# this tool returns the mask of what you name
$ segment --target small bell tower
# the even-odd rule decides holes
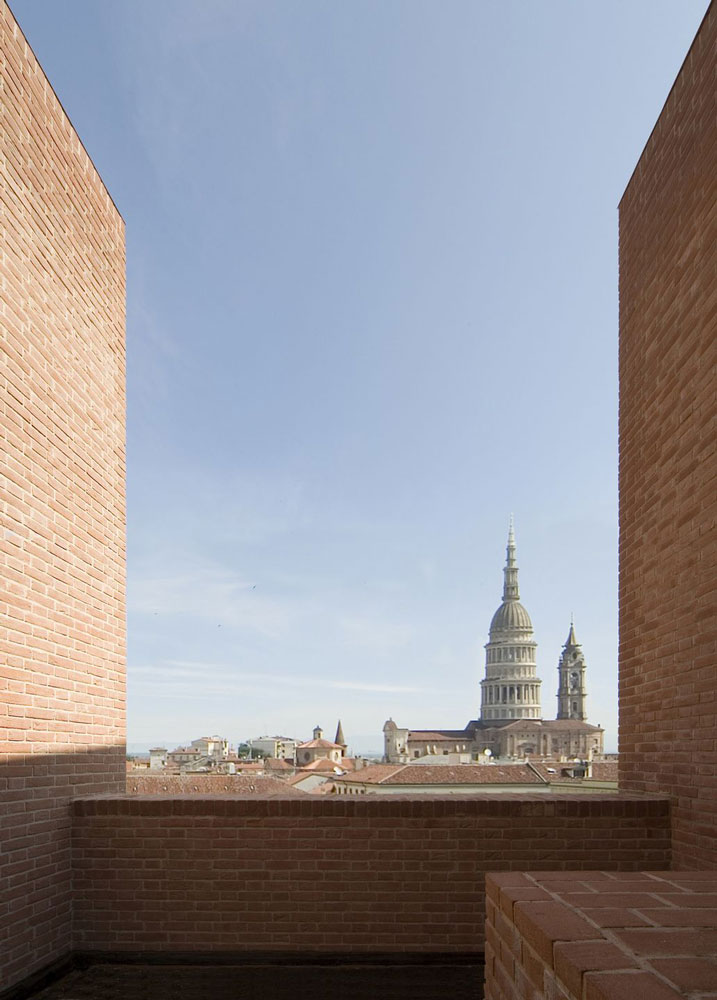
[[[575,636],[574,624],[571,617],[570,631],[559,660],[558,669],[559,673],[558,702],[557,719],[573,719],[585,722],[587,718],[586,707],[586,699],[587,695],[585,681],[586,664],[583,651]]]

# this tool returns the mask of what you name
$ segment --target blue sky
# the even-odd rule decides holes
[[[554,717],[558,657],[572,614],[589,664],[590,720],[605,725],[607,748],[616,749],[617,561],[617,204],[707,6],[706,0],[569,2],[366,0],[362,3],[276,0],[14,0],[14,11],[126,221],[128,262],[128,738],[131,744],[181,741],[217,731],[234,741],[268,731],[307,738],[316,722],[331,732],[339,716],[353,750],[380,749],[384,719],[415,728],[457,726],[477,716],[488,623],[500,600],[508,516],[515,512],[522,599],[535,624],[545,717]]]

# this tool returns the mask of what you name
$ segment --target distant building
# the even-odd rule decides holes
[[[573,624],[571,620],[570,631],[559,662],[558,710],[557,715],[557,720],[572,719],[582,721],[586,720],[585,658],[580,645],[576,639]]]
[[[425,761],[415,761],[409,764],[383,764],[370,766],[353,773],[343,774],[332,779],[333,793],[340,795],[460,794],[467,795],[574,793],[594,792],[609,794],[617,792],[617,764],[602,765],[597,774],[591,774],[590,764],[567,766],[558,762],[543,764],[522,763],[498,764],[463,763],[443,758],[448,763],[428,763],[428,757]],[[311,789],[302,783],[301,788]]]
[[[247,745],[253,749],[257,749],[267,756],[273,758],[280,760],[295,760],[297,741],[289,737],[277,736],[263,736],[246,741]]]
[[[333,779],[345,773],[342,766],[328,759],[320,758],[298,769],[294,775],[287,780],[294,787],[299,788],[303,791],[312,792]]]
[[[156,748],[150,752],[151,758],[154,754],[155,762],[150,764],[150,769],[155,770],[167,769],[173,771],[187,772],[194,771],[210,771],[222,765],[224,771],[230,770],[226,765],[230,757],[229,741],[219,736],[207,736],[192,741],[189,746],[180,746],[168,752],[162,748]]]
[[[167,757],[167,764],[173,767],[180,768],[189,764],[193,764],[206,756],[200,751],[191,747],[182,746],[168,752]]]
[[[520,602],[514,533],[511,521],[508,539],[502,603],[492,618],[486,650],[485,677],[481,684],[481,721],[487,723],[499,720],[538,719],[542,718],[541,703],[541,682],[536,673],[536,656],[537,644],[533,637],[533,626],[527,611]]]
[[[278,758],[268,757],[262,761],[263,767],[266,773],[272,773],[281,776],[286,776],[294,773],[293,761]]]
[[[132,754],[127,760],[127,771],[140,770],[147,770],[150,766],[150,758],[148,754]]]
[[[333,781],[335,793],[347,795],[370,794],[387,795],[410,794],[483,794],[514,793],[531,794],[550,791],[549,784],[535,769],[526,764],[487,765],[479,764],[427,765],[418,763],[398,765],[382,764],[366,767],[358,772],[336,777]]]
[[[217,760],[229,757],[229,745],[228,740],[218,736],[208,736],[191,741],[191,748],[203,755]]]
[[[299,768],[320,759],[325,759],[340,766],[345,746],[323,739],[323,730],[318,726],[314,728],[312,740],[298,744],[296,751],[296,762]]]
[[[475,758],[521,758],[532,755],[588,758],[603,751],[604,730],[586,722],[586,662],[572,623],[558,666],[558,714],[556,720],[543,720],[541,706],[541,680],[537,675],[535,643],[530,615],[520,602],[514,531],[511,520],[508,538],[502,601],[491,622],[486,650],[485,676],[481,683],[481,718],[469,722],[462,730],[413,730],[399,728],[391,718],[384,725],[384,761],[391,763],[406,763],[429,754],[469,753]]]
[[[151,748],[149,752],[149,769],[154,771],[163,769],[166,767],[168,760],[168,753],[166,748],[160,747]]]

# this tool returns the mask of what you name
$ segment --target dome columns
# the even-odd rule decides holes
[[[504,571],[503,601],[491,620],[489,641],[486,645],[486,675],[481,684],[481,719],[489,722],[523,719],[538,719],[542,717],[540,697],[541,682],[536,673],[536,644],[533,638],[532,622],[526,610],[519,601],[518,571],[513,523],[511,518]]]

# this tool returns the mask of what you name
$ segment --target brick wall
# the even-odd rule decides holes
[[[0,487],[0,793],[0,988],[65,953],[70,946],[70,796],[73,792],[114,791],[124,788],[124,567],[124,226],[100,179],[5,3],[0,0],[1,101],[0,156],[0,338],[4,360],[0,369],[0,433],[4,474]]]
[[[673,800],[675,865],[717,868],[717,627],[715,583],[715,515],[717,511],[715,400],[717,253],[717,130],[715,126],[714,77],[717,46],[717,9],[711,5],[620,204],[620,778],[622,789],[671,793]]]
[[[499,874],[487,877],[486,967],[486,1000],[643,1000],[684,1000],[689,997],[711,998],[717,996],[717,877],[713,871],[684,873],[596,873],[560,872]]]
[[[378,951],[474,952],[483,949],[485,907],[484,878],[486,871],[533,868],[631,869],[669,865],[669,806],[665,800],[628,797],[507,798],[323,799],[255,799],[225,796],[86,798],[74,802],[75,912],[76,947],[81,950]]]

